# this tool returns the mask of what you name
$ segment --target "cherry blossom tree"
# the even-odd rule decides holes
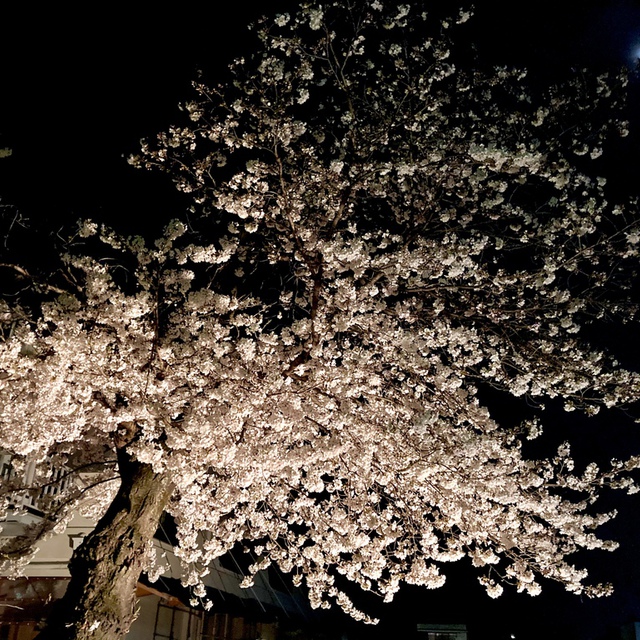
[[[579,76],[546,91],[528,89],[523,71],[458,67],[448,33],[469,14],[437,21],[412,5],[374,2],[314,5],[258,23],[259,53],[232,66],[232,80],[216,88],[197,82],[197,98],[184,106],[190,120],[146,143],[132,164],[165,170],[193,200],[190,216],[172,222],[154,244],[84,221],[63,258],[65,279],[38,287],[28,304],[2,303],[0,357],[0,448],[12,455],[15,474],[2,488],[6,508],[50,481],[53,466],[68,470],[42,521],[0,547],[3,570],[18,573],[39,540],[57,530],[80,508],[100,521],[73,556],[68,594],[41,638],[112,638],[124,635],[133,618],[134,585],[141,571],[160,574],[149,545],[163,510],[174,516],[185,584],[206,604],[203,579],[211,562],[241,541],[258,557],[251,574],[274,564],[306,586],[313,607],[337,604],[356,618],[371,621],[341,588],[345,579],[390,601],[402,582],[433,588],[443,585],[446,563],[469,558],[490,596],[498,596],[505,584],[536,595],[547,578],[574,592],[601,596],[609,587],[588,584],[586,571],[571,564],[578,549],[615,548],[594,531],[612,516],[592,506],[603,486],[636,490],[627,472],[637,467],[637,458],[575,470],[568,443],[547,459],[525,458],[522,443],[541,432],[541,411],[554,399],[588,414],[638,400],[640,378],[587,341],[584,327],[614,318],[630,322],[637,312],[631,294],[640,237],[634,203],[610,204],[604,179],[593,177],[587,167],[627,125],[611,117],[622,97],[623,78]],[[518,426],[497,423],[482,396],[489,389],[527,401],[529,417]],[[25,487],[20,471],[36,463],[35,482]]]

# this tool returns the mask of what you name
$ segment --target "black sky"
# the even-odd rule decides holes
[[[150,216],[150,193],[162,188],[154,177],[141,175],[126,166],[122,157],[136,150],[139,138],[150,136],[178,119],[177,103],[190,97],[190,83],[199,67],[213,77],[235,56],[245,52],[252,41],[244,26],[266,7],[239,2],[221,11],[217,2],[204,9],[191,6],[143,11],[103,4],[96,11],[80,13],[61,4],[49,4],[35,12],[25,2],[19,12],[10,15],[7,3],[0,10],[0,147],[13,147],[13,155],[0,169],[0,191],[5,201],[17,203],[30,214],[68,217],[97,215],[126,220]],[[553,74],[569,66],[616,67],[631,63],[631,50],[640,44],[640,6],[630,0],[539,1],[532,3],[479,1],[470,35],[477,44],[480,56],[498,63],[528,65],[537,74]],[[153,206],[159,215],[171,213],[157,209],[180,205],[166,193]],[[297,4],[289,0],[273,0],[267,4],[273,12]]]
[[[239,2],[222,10],[216,1],[204,8],[188,3],[163,9],[157,3],[147,11],[104,3],[72,9],[63,4],[8,6],[0,7],[0,146],[13,149],[12,157],[0,159],[0,196],[4,205],[15,205],[35,228],[52,228],[85,216],[105,221],[125,231],[140,232],[181,213],[184,205],[165,177],[137,172],[126,164],[126,155],[136,151],[139,138],[151,136],[179,118],[177,103],[190,97],[190,84],[198,68],[214,79],[234,56],[244,53],[251,42],[244,25],[266,10],[276,12],[295,5],[292,1],[274,0],[259,6]],[[602,578],[616,581],[619,595],[606,601],[583,601],[552,587],[538,599],[511,594],[497,601],[489,600],[465,569],[455,569],[448,585],[436,593],[407,589],[389,610],[380,609],[385,637],[402,637],[392,631],[406,625],[408,631],[416,621],[466,621],[480,638],[572,638],[604,638],[619,625],[640,617],[640,500],[615,498],[621,510],[620,523],[609,526],[610,535],[623,539],[623,549],[611,557],[602,554],[586,560]],[[640,46],[640,4],[631,0],[539,0],[535,2],[480,2],[476,3],[476,17],[466,33],[475,40],[480,58],[499,64],[526,65],[537,78],[556,77],[573,68],[613,69],[632,64]],[[603,421],[587,426],[577,422],[568,426],[573,436],[584,443],[607,429],[619,448],[640,446],[640,438],[626,426],[613,430]],[[640,183],[639,133],[616,164],[628,188]],[[640,128],[637,95],[630,115],[636,129]]]

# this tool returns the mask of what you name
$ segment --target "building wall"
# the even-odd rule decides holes
[[[262,572],[257,576],[253,587],[246,589],[239,587],[243,576],[239,567],[236,572],[226,568],[217,560],[212,564],[209,575],[204,579],[207,586],[242,599],[252,599],[263,605],[281,609],[288,615],[300,615],[307,607],[289,593],[275,590],[270,583],[266,572]],[[63,533],[57,534],[39,544],[39,548],[33,559],[24,569],[24,575],[32,578],[47,577],[69,578],[68,563],[75,548],[79,545],[83,538],[94,527],[93,522],[80,516],[75,516]],[[179,579],[181,572],[179,560],[175,557],[171,545],[154,539],[157,556],[162,556],[168,567],[163,576]],[[18,535],[24,526],[37,518],[32,515],[25,515],[16,520],[3,523],[2,536]]]
[[[127,636],[128,640],[154,640],[154,627],[156,615],[156,609],[160,598],[152,595],[143,597],[138,600],[138,617],[134,622]]]
[[[254,587],[241,589],[242,571],[236,562],[227,558],[225,567],[218,560],[213,563],[205,580],[206,585],[218,594],[222,610],[214,610],[208,615],[185,606],[188,602],[167,606],[167,596],[180,573],[180,565],[169,544],[154,539],[157,554],[164,554],[168,569],[150,589],[161,595],[146,595],[138,599],[139,614],[128,635],[129,640],[277,640],[279,627],[273,621],[275,612],[282,617],[304,621],[311,616],[307,601],[293,594],[274,589],[270,582],[266,571],[256,576]],[[24,578],[15,580],[0,577],[0,640],[32,640],[35,636],[35,621],[44,615],[41,604],[61,597],[69,578],[68,563],[74,550],[93,526],[92,522],[81,517],[75,517],[64,532],[53,536],[41,544],[34,558],[24,570]],[[3,535],[18,535],[25,524],[34,519],[34,515],[27,515],[18,520],[3,523]],[[247,608],[238,612],[224,612],[225,603],[232,601],[236,607]],[[229,569],[229,565],[237,567],[236,571]],[[15,615],[20,610],[23,615]]]
[[[211,592],[219,595],[221,607],[208,616],[187,607],[185,602],[176,604],[176,598],[163,597],[172,590],[167,585],[181,576],[181,567],[170,543],[154,540],[156,554],[166,566],[166,570],[155,586],[157,595],[146,595],[139,599],[139,615],[128,636],[132,640],[193,640],[203,638],[207,640],[276,640],[277,626],[267,620],[276,612],[284,618],[298,619],[302,621],[311,619],[311,610],[306,600],[289,591],[284,582],[278,590],[271,585],[266,571],[257,575],[253,586],[247,589],[239,587],[244,576],[241,566],[229,555],[224,564],[219,561],[213,562],[204,582]],[[69,577],[68,564],[73,552],[95,525],[92,521],[76,514],[63,532],[56,534],[41,543],[35,555],[23,571],[25,578],[15,581],[0,577],[0,640],[29,640],[35,634],[33,620],[43,615],[41,603],[45,601],[36,589],[49,590],[48,602],[62,596]],[[13,537],[21,534],[25,527],[39,519],[37,499],[29,497],[22,500],[22,513],[1,523],[0,537]],[[0,451],[0,480],[11,475],[10,457]],[[231,602],[242,611],[232,614],[226,607],[227,602]],[[28,608],[17,608],[31,596],[35,597]],[[24,476],[34,473],[28,466]],[[22,610],[24,615],[14,615]]]
[[[23,571],[25,576],[34,577],[69,577],[69,572],[67,566],[73,552],[84,537],[93,527],[93,522],[80,516],[74,516],[64,532],[53,536],[39,544],[37,553]],[[2,537],[18,535],[25,525],[35,520],[37,516],[26,515],[17,520],[2,523]]]

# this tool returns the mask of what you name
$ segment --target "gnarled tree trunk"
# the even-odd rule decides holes
[[[154,472],[150,466],[134,460],[121,448],[118,452],[121,486],[112,503],[95,528],[75,551],[69,565],[71,579],[65,595],[54,607],[45,627],[36,640],[117,640],[126,634],[135,617],[135,585],[144,566],[147,545],[157,530],[162,513],[171,494],[171,483],[168,479]]]

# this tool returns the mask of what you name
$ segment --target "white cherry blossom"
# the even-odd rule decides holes
[[[241,541],[258,556],[252,572],[273,564],[306,584],[314,607],[336,603],[357,618],[369,620],[335,584],[338,574],[390,601],[403,581],[436,589],[444,583],[447,563],[469,558],[492,598],[510,584],[535,596],[548,578],[577,593],[606,594],[607,586],[590,585],[570,557],[577,549],[614,548],[593,532],[612,515],[596,513],[591,505],[604,485],[636,490],[628,476],[638,459],[575,471],[566,446],[550,459],[528,460],[521,443],[541,432],[538,414],[518,427],[498,424],[480,398],[487,387],[522,399],[536,412],[554,398],[588,413],[638,400],[640,378],[586,341],[583,328],[596,320],[636,317],[628,289],[638,267],[638,219],[633,206],[609,204],[604,183],[575,167],[575,153],[599,154],[620,124],[610,118],[622,80],[577,78],[538,96],[528,91],[523,72],[502,69],[489,72],[460,70],[449,37],[414,6],[375,2],[351,13],[332,2],[259,23],[260,51],[234,64],[232,82],[218,87],[196,84],[197,98],[186,105],[189,121],[144,144],[133,165],[164,169],[193,200],[194,224],[172,223],[154,245],[84,222],[78,232],[84,243],[63,258],[75,288],[47,299],[31,313],[3,302],[0,353],[0,448],[12,454],[17,471],[29,460],[38,463],[37,483],[45,483],[53,461],[73,470],[100,463],[100,481],[119,469],[115,458],[123,452],[172,486],[164,509],[175,518],[186,584],[198,587],[211,561]],[[16,570],[33,545],[84,501],[104,509],[114,494],[113,482],[87,485],[70,483],[59,494],[55,516],[18,542],[8,542],[0,553],[4,571]],[[2,492],[7,501],[26,491],[17,476]]]

